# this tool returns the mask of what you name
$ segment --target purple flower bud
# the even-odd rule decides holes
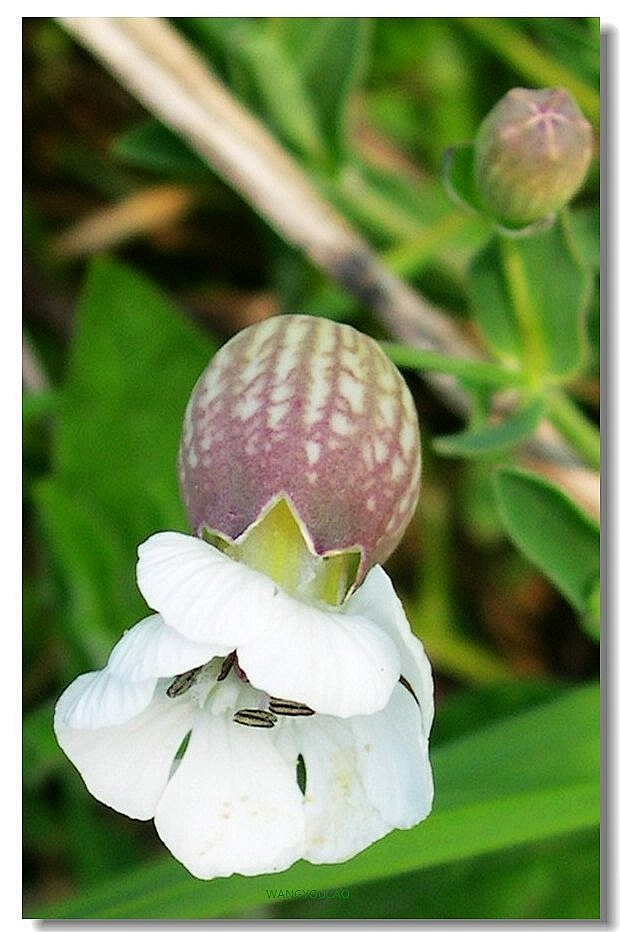
[[[515,88],[508,92],[489,113],[481,125],[475,143],[475,172],[479,192],[488,211],[498,220],[508,226],[518,227],[527,225],[552,215],[572,198],[583,183],[592,155],[592,129],[569,93],[561,88],[533,90]]]
[[[179,461],[181,489],[192,527],[198,536],[206,529],[234,542],[281,497],[286,500],[301,523],[306,539],[319,556],[355,549],[361,551],[358,584],[372,565],[384,561],[399,541],[415,509],[419,490],[421,455],[416,408],[403,378],[375,341],[348,326],[309,316],[278,316],[252,326],[237,334],[216,354],[194,388],[185,417]]]

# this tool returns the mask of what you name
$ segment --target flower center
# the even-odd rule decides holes
[[[305,704],[294,700],[268,696],[264,706],[260,706],[237,709],[232,716],[234,723],[252,727],[273,728],[278,720],[278,716],[291,717],[303,717],[315,715],[315,711]],[[169,698],[173,699],[189,691],[196,683],[207,664],[189,670],[175,676],[165,693]],[[239,665],[236,652],[233,651],[223,659],[216,683],[224,681],[231,671],[244,683],[251,685],[245,673]],[[413,688],[407,679],[401,674],[398,681],[411,695],[420,708],[420,703]]]
[[[292,700],[269,696],[266,709],[259,707],[238,709],[233,715],[233,721],[238,724],[256,727],[271,728],[276,724],[279,716],[309,716],[315,714],[314,710],[303,703]],[[166,695],[173,699],[188,692],[197,682],[203,670],[207,664],[190,669],[176,676],[166,691]],[[225,680],[231,671],[243,682],[249,684],[248,678],[238,663],[236,651],[233,651],[223,659],[220,671],[216,679],[216,684]]]

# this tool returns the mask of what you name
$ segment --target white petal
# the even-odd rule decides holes
[[[296,746],[304,759],[306,771],[306,793],[304,797],[304,810],[306,821],[306,842],[303,857],[314,863],[345,861],[395,828],[409,828],[425,818],[431,810],[433,789],[427,741],[422,729],[420,711],[415,701],[403,687],[398,686],[385,709],[374,715],[356,717],[343,721],[330,717],[319,717],[282,723],[281,738],[286,727],[295,731]]]
[[[126,632],[113,650],[108,661],[108,669],[114,676],[132,682],[150,678],[160,678],[173,676],[204,664],[217,655],[218,651],[213,645],[188,640],[166,624],[158,614],[144,619]]]
[[[136,716],[146,708],[151,700],[157,681],[156,677],[136,683],[127,682],[112,675],[105,669],[81,675],[64,691],[56,705],[56,719],[71,728],[90,729],[119,725]]]
[[[425,736],[429,735],[434,714],[433,687],[431,667],[421,642],[412,632],[401,603],[388,576],[380,566],[376,566],[371,569],[362,585],[351,597],[346,606],[346,612],[365,615],[387,634],[399,650],[400,656],[401,673],[405,676],[414,690],[420,704]]]
[[[318,712],[343,716],[371,713],[385,706],[401,672],[398,652],[390,638],[374,624],[371,618],[307,604],[291,597],[266,576],[233,561],[200,539],[170,532],[155,535],[140,546],[137,572],[140,589],[151,607],[160,612],[167,623],[188,639],[220,644],[221,654],[236,648],[240,665],[254,686],[271,694],[305,703]]]
[[[273,591],[275,585],[262,575],[232,560],[199,538],[174,532],[162,532],[152,536],[138,547],[137,583],[147,603],[163,617],[166,623],[190,640],[220,644],[222,653],[227,653],[234,649],[238,634],[248,616],[248,601],[257,598],[259,612],[264,601],[263,594],[265,587]]]
[[[324,612],[291,600],[291,611],[278,617],[278,631],[266,633],[263,637],[237,648],[239,664],[255,687],[265,690],[271,695],[303,702],[318,713],[342,717],[370,714],[385,706],[399,677],[400,663],[396,648],[383,632],[362,616],[347,617],[331,612]]]
[[[91,794],[104,803],[118,811],[136,819],[148,819],[153,817],[157,803],[167,783],[175,756],[183,739],[191,729],[198,707],[195,702],[184,696],[169,700],[160,687],[147,708],[139,715],[122,725],[89,730],[68,727],[61,714],[57,712],[54,725],[59,744],[78,770]]]
[[[373,716],[353,718],[350,723],[357,747],[358,768],[367,798],[392,828],[410,828],[425,818],[430,813],[433,797],[433,784],[429,756],[428,739],[422,723],[420,709],[415,700],[403,686],[398,685],[387,707]]]
[[[331,717],[316,718],[283,722],[282,734],[287,726],[295,730],[298,750],[303,756],[306,772],[306,790],[303,802],[306,827],[303,857],[314,863],[331,863],[347,860],[393,828],[369,800],[360,776],[356,741],[350,723],[356,719],[341,720]]]
[[[274,745],[273,729],[252,728],[234,723],[230,714],[217,715],[207,706],[194,727],[186,752],[168,785],[156,810],[155,824],[161,838],[173,854],[194,876],[204,879],[229,875],[235,872],[250,875],[283,870],[301,856],[304,831],[301,794],[296,782],[296,754],[280,752]],[[255,692],[246,688],[250,706]]]

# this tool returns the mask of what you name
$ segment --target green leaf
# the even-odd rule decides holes
[[[235,48],[238,58],[253,80],[265,118],[278,134],[287,142],[311,160],[319,161],[325,156],[325,148],[312,98],[302,83],[295,60],[290,58],[282,43],[269,34],[249,30],[239,37]]]
[[[597,270],[600,268],[600,210],[598,205],[572,209],[570,213],[570,229],[573,241],[577,252],[585,265]]]
[[[112,145],[112,154],[121,160],[162,175],[185,180],[204,180],[210,172],[205,164],[183,139],[154,119],[149,119],[119,136]]]
[[[493,50],[498,59],[502,59],[531,84],[541,86],[560,86],[570,91],[588,119],[597,127],[600,120],[600,101],[598,89],[599,81],[595,79],[592,83],[582,77],[573,57],[568,67],[563,66],[553,55],[544,51],[539,42],[529,38],[519,19],[494,17],[467,17],[458,19],[461,26],[472,32]],[[545,28],[548,21],[543,21]]]
[[[132,547],[157,527],[186,528],[177,487],[176,458],[183,415],[191,390],[215,349],[213,342],[181,315],[178,309],[146,278],[110,259],[98,259],[91,267],[78,310],[68,376],[59,408],[55,455],[55,472],[66,488],[85,493],[132,541]]]
[[[187,35],[200,53],[205,57],[207,66],[214,69],[227,83],[231,77],[230,70],[231,58],[234,54],[234,49],[238,36],[246,31],[248,26],[248,17],[226,17],[181,17],[175,18],[175,25],[180,32]],[[238,89],[233,86],[233,91]]]
[[[305,85],[310,93],[317,112],[322,134],[339,159],[346,153],[348,138],[348,116],[353,95],[362,78],[367,60],[370,31],[370,23],[368,19],[332,17],[310,22],[304,49],[299,58],[299,65]]]
[[[506,529],[516,544],[544,575],[548,577],[579,612],[584,613],[588,610],[594,586],[600,574],[600,531],[596,524],[574,504],[570,498],[548,481],[528,472],[506,467],[497,471],[494,482],[499,511]]]
[[[484,209],[479,193],[475,178],[474,165],[474,147],[471,143],[450,148],[444,154],[441,171],[442,181],[445,189],[451,199],[454,203],[471,211],[483,213]]]
[[[524,845],[375,882],[347,888],[344,897],[315,898],[278,902],[272,907],[274,920],[348,920],[352,919],[379,920],[407,919],[412,920],[489,920],[598,919],[600,915],[599,831],[591,829],[534,844]]]
[[[600,471],[601,447],[600,430],[585,414],[569,395],[560,390],[554,388],[547,390],[545,398],[547,417],[564,438],[587,464],[596,470]]]
[[[536,398],[521,407],[498,424],[485,424],[455,435],[439,437],[434,440],[433,445],[437,452],[447,456],[471,456],[494,455],[510,450],[532,435],[544,414],[544,401]]]
[[[101,665],[118,633],[139,619],[145,608],[135,585],[136,546],[151,534],[162,529],[187,530],[177,484],[176,458],[184,410],[193,386],[212,355],[214,344],[202,333],[195,329],[154,285],[126,267],[106,258],[92,264],[78,310],[66,382],[58,398],[52,475],[34,489],[38,520],[68,604],[66,637],[73,650],[72,664]]]
[[[582,618],[582,625],[590,636],[595,640],[599,640],[600,636],[600,611],[601,591],[600,578],[596,578],[587,600],[587,608]]]
[[[510,364],[519,364],[523,355],[517,318],[508,293],[502,270],[502,259],[499,240],[496,235],[474,258],[470,267],[470,295],[473,313],[489,345],[501,359]]]
[[[22,412],[23,428],[25,432],[33,428],[34,424],[41,418],[53,414],[57,403],[57,392],[53,389],[46,389],[36,392],[25,392],[22,399]]]
[[[396,365],[402,368],[420,371],[432,371],[452,374],[476,385],[503,387],[513,387],[523,384],[523,376],[518,372],[496,364],[459,357],[449,357],[441,353],[420,349],[404,344],[382,342],[381,345],[386,354]]]
[[[459,506],[461,513],[467,516],[467,533],[471,540],[483,548],[493,547],[503,539],[504,531],[497,510],[492,484],[492,472],[486,459],[480,458],[464,461],[460,485]]]
[[[487,726],[501,721],[556,700],[569,691],[569,687],[564,683],[552,680],[538,680],[530,678],[520,678],[507,682],[493,683],[459,688],[443,700],[433,725],[432,740],[435,748],[478,731]]]
[[[394,832],[346,863],[315,866],[300,862],[283,873],[253,877],[234,876],[203,883],[192,878],[169,856],[116,878],[69,902],[33,912],[39,918],[131,919],[136,918],[208,918],[239,915],[247,910],[268,904],[266,889],[340,888],[402,874],[423,868],[558,836],[597,825],[599,813],[598,739],[599,695],[596,685],[568,691],[562,697],[441,746],[433,755],[436,791],[434,811],[426,821],[409,832]]]
[[[43,782],[56,767],[64,761],[64,756],[56,740],[52,729],[53,711],[53,701],[48,701],[27,714],[24,718],[22,731],[23,775],[24,787],[29,789],[36,788]]]
[[[552,227],[536,234],[508,240],[496,236],[474,260],[470,270],[471,301],[476,318],[489,344],[500,357],[513,364],[537,363],[541,369],[540,375],[548,375],[565,379],[578,373],[583,368],[586,345],[585,326],[585,312],[591,288],[591,275],[576,257],[564,222],[556,222]]]
[[[514,793],[549,792],[554,788],[584,787],[598,782],[599,754],[599,691],[595,684],[568,690],[557,698],[490,725],[477,732],[445,744],[436,752],[436,800],[438,809],[469,806],[482,801],[497,800]],[[529,823],[523,830],[529,831],[532,827]]]
[[[598,87],[600,79],[601,50],[600,45],[600,20],[593,18],[589,23],[587,18],[550,18],[529,17],[522,20],[522,24],[539,48],[547,49],[554,57],[557,62],[570,69],[593,87]]]
[[[42,536],[50,556],[50,564],[61,580],[60,588],[66,599],[64,610],[65,655],[69,654],[67,648],[72,647],[72,656],[65,656],[65,674],[70,675],[83,671],[84,666],[100,667],[105,663],[115,636],[140,616],[143,604],[137,592],[134,575],[135,547],[125,541],[106,513],[91,496],[71,486],[67,489],[57,477],[40,482],[35,488],[35,497]]]

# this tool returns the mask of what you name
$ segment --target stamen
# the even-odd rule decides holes
[[[237,656],[235,650],[234,655],[234,667],[235,673],[244,683],[249,683],[249,679],[245,673],[239,665]]]
[[[273,728],[277,720],[276,715],[269,711],[258,709],[240,709],[233,716],[233,722],[248,726],[264,728]]]
[[[223,681],[227,676],[234,664],[236,659],[236,651],[234,651],[227,655],[222,664],[221,670],[217,678],[217,682]]]
[[[270,697],[269,704],[269,709],[274,713],[286,716],[307,716],[314,715],[315,711],[303,703],[299,703],[292,700],[283,699],[274,697]]]
[[[174,698],[187,692],[196,681],[203,667],[203,665],[197,667],[176,676],[166,691],[166,695],[170,698]]]
[[[410,684],[406,678],[400,674],[399,681],[412,696],[421,709],[420,704],[415,692]]]

